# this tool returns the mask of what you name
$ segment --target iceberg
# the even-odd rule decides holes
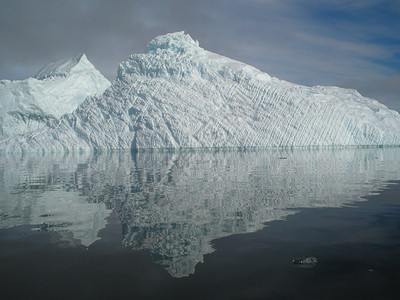
[[[84,101],[86,97],[99,93],[100,94],[112,84],[90,63],[85,54],[83,54],[69,59],[51,63],[40,70],[34,77],[23,80],[14,80],[16,81],[4,80],[0,80],[0,139],[6,139],[15,135],[21,134],[39,129],[43,127],[49,122],[59,119],[63,114],[72,112]]]
[[[102,95],[88,97],[73,113],[67,113],[58,120],[50,120],[45,128],[0,142],[0,151],[59,151],[105,149],[130,149],[135,150],[161,148],[270,147],[366,146],[400,145],[400,115],[377,101],[360,95],[356,90],[319,86],[307,87],[277,79],[251,66],[208,51],[200,47],[199,43],[183,32],[178,32],[157,37],[150,42],[143,54],[134,54],[119,65],[116,80]],[[51,66],[45,73],[58,74]]]

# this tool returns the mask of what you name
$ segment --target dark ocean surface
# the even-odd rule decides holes
[[[400,293],[400,148],[374,149],[277,150],[212,150],[169,152],[154,151],[139,153],[122,152],[59,154],[0,154],[0,291],[2,299],[397,299]],[[315,256],[319,262],[314,266],[293,264],[292,260],[303,256]]]

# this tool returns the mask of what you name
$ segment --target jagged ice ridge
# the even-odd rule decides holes
[[[51,63],[40,70],[34,77],[23,80],[14,80],[16,81],[4,80],[0,81],[0,139],[5,139],[16,135],[36,130],[45,126],[47,122],[58,119],[66,113],[71,113],[89,96],[104,92],[111,84],[89,61],[84,53],[75,57],[69,59]]]
[[[143,54],[135,54],[119,65],[117,79],[102,95],[89,98],[72,113],[64,115],[59,121],[49,122],[47,128],[1,142],[0,149],[8,151],[38,150],[49,151],[87,150],[92,149],[120,149],[226,147],[306,146],[383,145],[400,145],[400,115],[375,100],[361,96],[357,91],[335,87],[308,87],[282,81],[245,64],[210,52],[201,48],[198,43],[182,32],[157,37],[151,41]]]

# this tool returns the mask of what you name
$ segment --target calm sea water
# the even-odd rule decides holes
[[[400,188],[400,148],[374,148],[370,149],[281,150],[204,150],[171,152],[153,151],[134,153],[121,151],[111,152],[57,154],[0,154],[0,292],[9,299],[24,298],[34,299],[53,298],[85,299],[146,298],[184,298],[217,299],[248,298],[271,299],[362,299],[397,299],[400,294]],[[294,265],[291,260],[302,256],[315,256],[319,262],[313,267]]]

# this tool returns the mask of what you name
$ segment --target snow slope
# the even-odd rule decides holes
[[[0,139],[4,139],[19,134],[35,130],[44,126],[48,121],[60,118],[63,114],[74,111],[79,104],[83,102],[86,97],[102,92],[112,84],[88,61],[84,54],[69,59],[50,64],[38,72],[35,77],[22,80],[13,81],[5,80],[0,81]]]
[[[150,42],[144,54],[135,54],[119,65],[118,76],[111,87],[102,95],[89,98],[75,111],[62,117],[60,121],[52,122],[45,129],[1,142],[0,149],[9,151],[36,150],[50,151],[130,148],[134,149],[155,148],[234,147],[358,145],[400,145],[400,115],[374,100],[363,97],[355,90],[321,86],[309,87],[289,83],[272,77],[246,64],[212,53],[201,48],[198,43],[182,32],[157,37]]]

